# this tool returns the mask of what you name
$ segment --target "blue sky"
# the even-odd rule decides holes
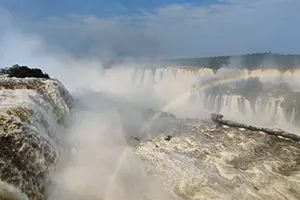
[[[64,52],[74,56],[95,57],[108,60],[112,58],[127,57],[159,57],[168,58],[214,56],[219,55],[231,55],[272,51],[272,52],[296,54],[300,52],[300,27],[298,26],[300,17],[300,0],[207,0],[203,1],[187,0],[65,0],[0,0],[0,24],[7,36],[14,33],[14,38],[34,37],[44,44],[43,51]],[[21,40],[12,39],[8,41]]]
[[[57,16],[62,17],[70,14],[91,15],[95,15],[101,17],[109,17],[121,15],[130,15],[134,13],[138,13],[142,10],[152,11],[158,8],[173,4],[180,4],[203,5],[210,4],[216,2],[211,0],[83,0],[33,0],[0,0],[0,4],[13,12],[26,17],[50,17]]]

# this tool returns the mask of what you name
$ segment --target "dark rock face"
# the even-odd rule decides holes
[[[223,115],[216,113],[212,113],[211,116],[212,119],[215,120],[221,120],[223,117]]]
[[[29,199],[38,200],[45,199],[44,192],[45,177],[47,173],[53,169],[59,157],[57,130],[63,120],[69,116],[72,103],[72,99],[69,93],[57,80],[34,79],[16,79],[0,77],[0,99],[1,103],[0,114],[0,180],[6,184],[10,185],[27,195]],[[0,185],[0,197],[2,195],[4,199],[8,198],[6,195],[1,193],[1,183]],[[12,199],[17,199],[17,197],[12,197]]]

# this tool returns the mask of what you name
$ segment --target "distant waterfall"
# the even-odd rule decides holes
[[[222,114],[229,118],[239,120],[240,117],[243,117],[254,122],[260,122],[262,121],[279,125],[282,124],[290,124],[294,123],[296,112],[296,108],[293,108],[290,112],[284,109],[280,104],[285,100],[282,98],[275,98],[271,97],[264,99],[260,97],[253,102],[251,102],[244,97],[237,95],[220,95],[214,96],[208,95],[204,95],[203,101],[204,103],[203,108],[213,112],[217,112]],[[201,99],[198,100],[201,102]]]
[[[250,101],[241,95],[227,94],[220,94],[210,95],[200,90],[193,93],[189,94],[193,88],[201,86],[201,81],[213,78],[219,78],[242,77],[247,75],[255,77],[258,76],[263,83],[274,82],[281,80],[285,80],[293,84],[297,84],[297,78],[291,76],[291,71],[281,75],[276,69],[250,71],[233,69],[219,69],[216,74],[211,69],[203,68],[192,69],[176,68],[168,67],[170,68],[115,68],[107,69],[103,79],[108,83],[109,87],[113,87],[110,91],[135,91],[127,95],[133,98],[141,98],[136,96],[137,93],[143,97],[155,97],[151,99],[153,107],[166,109],[165,111],[171,112],[181,117],[200,117],[204,113],[215,112],[219,112],[233,119],[243,119],[258,121],[262,120],[278,124],[293,123],[298,112],[298,108],[293,108],[289,110],[285,110],[281,105],[284,100],[281,96],[264,98],[259,97],[255,100]],[[152,106],[148,98],[147,105]],[[292,73],[299,73],[298,70]]]

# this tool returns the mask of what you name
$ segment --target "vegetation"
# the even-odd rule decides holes
[[[254,106],[258,97],[266,104],[270,98],[277,98],[275,102],[275,107],[280,106],[283,108],[288,118],[293,116],[294,122],[300,122],[300,92],[295,90],[286,82],[275,83],[271,83],[263,84],[258,77],[251,77],[246,79],[232,83],[227,83],[221,84],[211,88],[204,90],[205,93],[214,96],[227,94],[236,95],[241,95],[250,102],[251,106]],[[213,82],[216,80],[210,80]],[[299,126],[299,124],[296,125]]]
[[[43,78],[49,79],[50,78],[48,74],[47,73],[43,73],[41,69],[35,68],[30,68],[26,66],[20,66],[17,64],[13,65],[13,66],[3,69],[0,70],[0,74],[6,74],[10,77],[24,78],[26,77]]]
[[[219,94],[232,94],[241,95],[243,96],[250,101],[256,100],[258,96],[262,96],[265,92],[263,86],[263,84],[258,77],[249,77],[249,78],[241,80],[231,83],[226,83],[214,86],[203,91],[209,94],[215,96]],[[210,81],[214,82],[217,79],[211,79]],[[208,81],[204,82],[207,84]]]
[[[215,72],[223,67],[241,69],[246,69],[250,71],[258,69],[277,69],[280,73],[284,73],[287,71],[293,72],[297,69],[300,69],[300,55],[280,54],[268,52],[264,53],[258,53],[233,56],[221,56],[197,58],[175,59],[166,60],[166,64],[177,67],[183,66],[193,68],[201,68],[199,67],[211,68]],[[210,95],[215,96],[225,94],[230,94],[241,95],[250,101],[251,106],[253,106],[259,96],[263,102],[267,102],[270,97],[282,97],[283,101],[277,98],[276,103],[284,108],[285,112],[290,116],[295,115],[294,121],[300,121],[300,91],[294,91],[292,87],[287,83],[283,82],[271,84],[272,83],[264,84],[256,77],[248,77],[250,78],[230,83],[226,83],[207,88],[203,91]],[[218,80],[218,76],[202,83],[200,85],[210,84],[206,82],[214,82]]]
[[[247,54],[236,56],[220,56],[212,57],[194,58],[178,59],[174,59],[166,60],[166,63],[171,65],[178,66],[187,66],[195,68],[199,67],[203,67],[212,68],[215,72],[222,67],[241,68],[252,70],[264,68],[264,69],[269,68],[276,68],[282,73],[288,70],[295,70],[296,68],[300,68],[300,55],[294,55],[286,54],[288,55],[281,54],[277,54],[268,52],[266,53],[261,53]]]

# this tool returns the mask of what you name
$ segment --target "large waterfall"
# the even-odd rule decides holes
[[[235,120],[240,120],[249,122],[255,125],[274,126],[282,126],[294,124],[298,118],[300,105],[295,102],[288,106],[284,106],[289,100],[294,98],[299,86],[297,79],[300,71],[281,73],[275,69],[268,69],[251,71],[234,69],[222,69],[215,73],[210,69],[203,68],[197,69],[171,68],[130,68],[114,68],[106,70],[103,76],[103,82],[105,82],[105,89],[114,92],[118,92],[122,91],[128,95],[128,98],[136,98],[141,95],[146,104],[152,106],[156,109],[162,109],[182,117],[202,117],[211,112],[219,112]],[[258,77],[263,87],[267,88],[265,92],[255,93],[255,88],[248,87],[242,88],[240,92],[236,92],[224,91],[231,85],[239,89],[240,81],[251,77]],[[279,88],[277,83],[286,83],[293,89],[295,93],[286,93],[285,88],[280,92],[273,92]],[[208,87],[207,91],[201,88],[201,84],[206,85],[205,83],[211,79],[212,85]],[[250,93],[254,98],[248,98],[244,93]],[[192,93],[193,87],[200,89]],[[214,88],[219,88],[219,91],[214,92]],[[150,100],[156,99],[155,102],[147,102]],[[147,100],[147,95],[152,97]],[[222,79],[228,80],[223,83]]]
[[[299,163],[300,149],[299,144],[259,132],[216,125],[207,119],[210,112],[218,112],[232,120],[254,125],[273,127],[289,130],[298,131],[299,111],[298,75],[300,71],[281,73],[274,69],[252,71],[232,69],[221,69],[215,73],[212,69],[201,68],[193,69],[169,67],[163,68],[117,67],[87,72],[85,77],[79,76],[68,85],[69,92],[57,79],[15,78],[1,77],[0,82],[0,140],[1,145],[0,158],[0,199],[66,200],[97,199],[107,200],[126,199],[138,200],[203,199],[299,199],[300,177]],[[147,125],[152,129],[144,129]]]

